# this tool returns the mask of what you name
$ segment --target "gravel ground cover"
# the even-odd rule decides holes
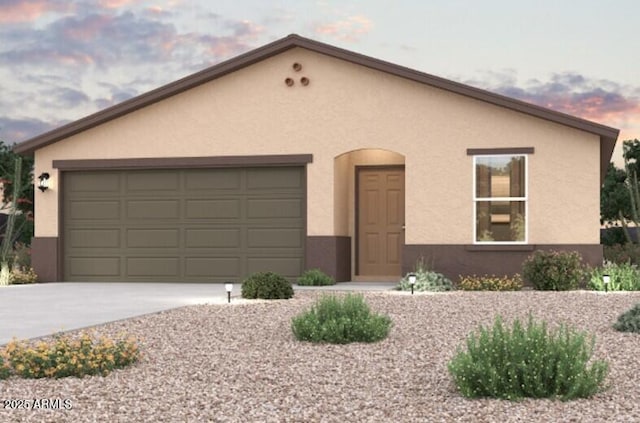
[[[258,301],[189,306],[96,327],[100,333],[115,335],[125,332],[142,338],[143,359],[135,365],[103,377],[27,380],[14,377],[0,382],[0,399],[26,399],[70,399],[71,409],[0,409],[0,421],[5,422],[290,422],[640,422],[640,335],[616,332],[611,326],[619,315],[640,301],[640,293],[550,292],[458,292],[410,295],[398,292],[364,293],[372,310],[389,314],[395,323],[387,339],[376,344],[316,345],[295,341],[290,329],[291,318],[309,307],[322,293],[308,291],[297,293],[292,300]],[[545,319],[553,327],[562,321],[596,336],[595,357],[607,359],[610,363],[609,388],[591,399],[566,402],[546,400],[503,401],[499,400],[468,400],[458,394],[446,367],[456,350],[479,324],[492,325],[495,314],[501,314],[507,322],[514,318],[526,319],[530,311],[536,319]]]

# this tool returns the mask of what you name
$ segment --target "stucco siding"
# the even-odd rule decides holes
[[[597,136],[466,97],[301,49],[296,48],[45,147],[36,151],[36,174],[47,171],[52,175],[52,188],[36,200],[36,237],[58,236],[58,172],[52,168],[52,160],[292,154],[314,154],[307,172],[307,236],[351,235],[353,219],[352,189],[353,175],[345,182],[336,177],[357,164],[335,158],[347,152],[363,149],[381,149],[398,154],[388,164],[404,162],[406,174],[406,244],[467,244],[472,242],[472,158],[466,154],[466,148],[536,147],[529,160],[529,242],[534,243],[598,243],[599,142]],[[292,68],[294,61],[303,65],[302,70],[296,73]],[[289,77],[296,82],[288,88],[283,81]],[[300,84],[302,76],[310,80],[308,87]],[[346,219],[338,210],[349,210]]]

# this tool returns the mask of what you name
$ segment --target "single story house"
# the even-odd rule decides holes
[[[294,278],[308,268],[319,268],[339,280],[397,280],[420,259],[446,275],[520,272],[522,261],[536,249],[577,250],[590,264],[602,263],[602,249],[599,243],[599,192],[619,131],[615,129],[295,35],[291,35],[264,46],[16,145],[15,152],[35,155],[35,175],[48,175],[49,189],[36,192],[32,265],[43,281],[239,281],[252,272],[269,270]]]

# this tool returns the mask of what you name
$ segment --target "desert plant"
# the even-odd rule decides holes
[[[9,361],[6,359],[4,355],[0,353],[0,380],[3,380],[8,378],[11,374],[11,370],[9,365]]]
[[[115,340],[105,337],[96,338],[89,333],[82,333],[74,338],[67,335],[56,335],[51,342],[40,341],[36,343],[32,342],[13,340],[5,346],[2,354],[10,364],[11,372],[25,378],[59,378],[71,376],[80,377],[87,375],[106,375],[115,369],[123,368],[137,361],[141,355],[136,339],[132,337]]]
[[[585,273],[581,255],[577,252],[553,251],[547,251],[537,250],[523,262],[523,277],[532,284],[535,289],[540,290],[552,290],[559,291],[576,289],[581,282]]]
[[[298,285],[305,286],[319,286],[334,285],[336,281],[331,277],[318,269],[309,269],[303,273],[297,281]]]
[[[520,290],[523,285],[521,276],[518,273],[510,277],[506,275],[502,276],[491,275],[477,276],[475,275],[459,276],[459,281],[457,285],[458,289],[470,291],[513,291]]]
[[[453,289],[453,285],[451,281],[442,274],[431,270],[422,256],[416,262],[414,272],[416,279],[413,289],[418,292],[423,291],[431,291],[435,292],[444,291],[449,291]],[[403,291],[411,291],[411,285],[409,281],[409,274],[406,274],[400,281],[396,289]]]
[[[604,259],[609,262],[620,264],[626,263],[631,264],[640,265],[640,244],[626,243],[624,244],[618,244],[609,246],[605,245],[603,248],[604,254]]]
[[[9,283],[14,285],[36,283],[38,280],[38,276],[32,268],[21,268],[17,266],[13,268],[9,277]]]
[[[587,284],[589,289],[600,291],[605,291],[605,285],[603,281],[603,275],[606,274],[610,276],[610,281],[606,289],[612,291],[635,291],[640,290],[640,270],[636,265],[626,264],[617,264],[609,263],[602,267],[591,269]]]
[[[272,272],[259,272],[251,275],[242,283],[241,292],[242,298],[251,299],[288,299],[293,297],[294,292],[291,284],[287,279],[282,276]]]
[[[629,332],[640,333],[640,302],[632,308],[620,315],[616,321],[613,326],[616,330],[623,332]]]
[[[595,341],[594,337],[588,338],[586,334],[561,325],[555,330],[549,332],[545,322],[536,323],[530,314],[526,328],[516,319],[511,329],[504,327],[500,316],[496,317],[494,325],[491,329],[480,326],[478,335],[472,332],[466,340],[467,351],[458,348],[456,355],[447,365],[457,387],[463,396],[471,398],[485,397],[515,400],[526,397],[539,398],[558,398],[565,400],[588,397],[603,389],[602,384],[608,372],[608,364],[601,360],[590,361]]]
[[[348,294],[342,297],[331,295],[324,295],[307,311],[297,316],[292,319],[292,331],[297,340],[318,343],[325,343],[344,344],[354,342],[375,342],[386,338],[392,323],[388,316],[372,313],[362,294]]]

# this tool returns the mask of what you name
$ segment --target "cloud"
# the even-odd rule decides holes
[[[16,119],[0,117],[0,139],[9,144],[22,141],[33,137],[37,135],[48,131],[66,122],[62,122],[52,123],[32,118]]]
[[[558,111],[609,125],[620,126],[635,125],[634,121],[640,113],[640,87],[625,86],[611,81],[600,79],[592,79],[586,76],[574,72],[556,73],[551,75],[549,80],[543,81],[536,79],[529,80],[521,87],[517,82],[515,71],[485,72],[482,78],[464,82],[498,93]]]
[[[54,0],[33,0],[29,1],[19,0],[2,0],[0,3],[0,23],[5,24],[32,22],[44,15],[51,12],[69,12],[74,10],[73,2]]]
[[[327,23],[317,24],[313,27],[316,34],[328,36],[338,40],[350,42],[358,41],[360,37],[370,32],[374,26],[372,21],[367,17],[360,15],[354,15],[341,20]]]

